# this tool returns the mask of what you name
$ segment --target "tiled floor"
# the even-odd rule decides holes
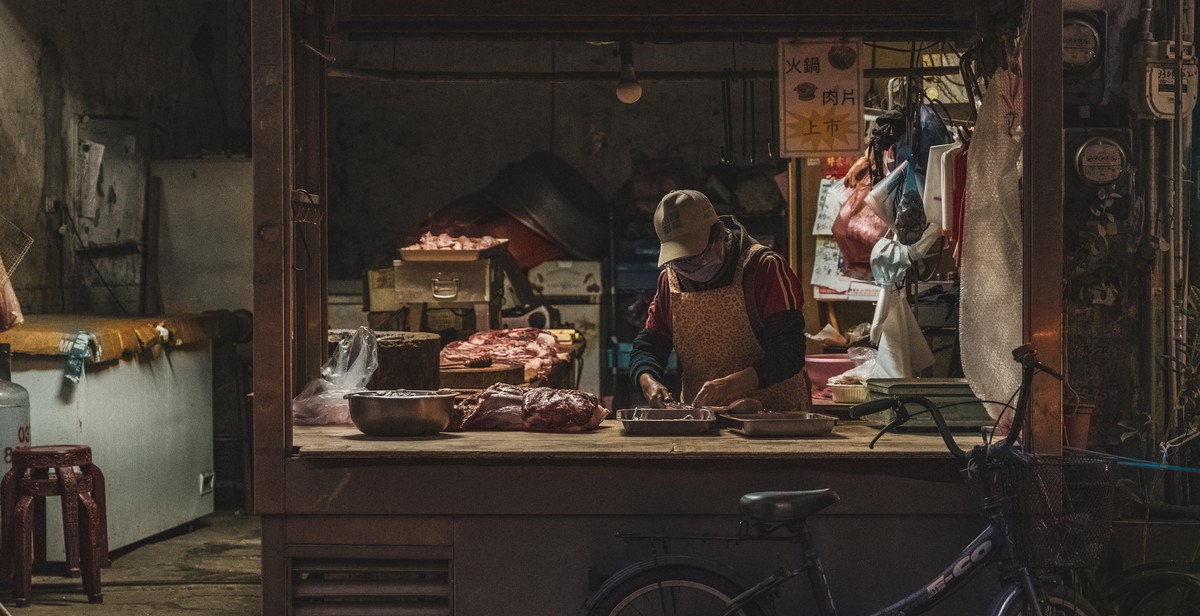
[[[201,520],[188,529],[116,554],[112,568],[102,570],[103,604],[88,604],[79,579],[36,575],[33,581],[33,604],[26,608],[14,608],[8,586],[0,589],[5,608],[14,616],[108,616],[259,615],[261,595],[260,564],[261,553],[260,525],[257,517],[218,513]]]

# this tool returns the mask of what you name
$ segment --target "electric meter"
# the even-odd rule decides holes
[[[1090,21],[1080,17],[1068,17],[1063,20],[1062,32],[1063,56],[1064,70],[1077,73],[1086,71],[1094,67],[1099,61],[1102,42],[1102,36],[1098,28]]]
[[[1193,43],[1185,42],[1181,50],[1177,50],[1173,41],[1137,41],[1130,62],[1130,81],[1134,89],[1130,102],[1139,117],[1150,119],[1169,119],[1174,117],[1177,87],[1183,95],[1180,102],[1182,115],[1190,114],[1197,101],[1197,64]],[[1182,55],[1182,84],[1177,83],[1178,55]]]
[[[1128,156],[1124,147],[1113,139],[1096,136],[1088,139],[1081,144],[1076,152],[1075,159],[1075,169],[1079,179],[1093,186],[1107,186],[1115,183],[1125,175],[1128,167]]]

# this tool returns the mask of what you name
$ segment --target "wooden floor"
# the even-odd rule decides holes
[[[950,456],[937,434],[918,433],[887,434],[872,451],[867,445],[878,429],[861,421],[841,421],[829,436],[800,438],[751,438],[724,430],[701,436],[631,436],[624,434],[620,422],[609,420],[594,432],[582,434],[560,434],[517,432],[447,432],[425,437],[372,437],[362,434],[354,426],[298,426],[294,428],[293,443],[302,458],[384,458],[429,460],[528,459],[685,459],[772,458],[793,459],[838,457],[851,458],[886,457],[917,458],[945,458]],[[964,449],[981,442],[978,434],[960,433],[956,440]]]

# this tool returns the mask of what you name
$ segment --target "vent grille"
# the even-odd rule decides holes
[[[450,616],[451,577],[449,560],[325,559],[294,559],[292,563],[292,585],[293,615],[299,616]]]

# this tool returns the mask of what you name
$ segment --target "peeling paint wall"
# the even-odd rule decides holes
[[[0,188],[0,212],[35,240],[33,247],[13,276],[13,282],[25,312],[120,312],[100,281],[102,276],[128,311],[141,310],[142,260],[140,253],[96,256],[93,264],[75,250],[79,242],[69,233],[60,236],[61,215],[43,210],[45,199],[64,201],[75,215],[79,213],[70,194],[74,127],[82,115],[136,117],[141,127],[138,143],[149,155],[171,157],[221,149],[226,142],[226,121],[220,104],[226,102],[225,38],[229,1],[198,2],[138,0],[95,2],[0,0]],[[192,45],[198,31],[207,24],[213,31],[214,69],[211,73],[198,61]]]

